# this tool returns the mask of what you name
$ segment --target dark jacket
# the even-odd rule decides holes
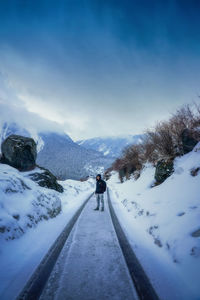
[[[100,178],[98,181],[96,178],[96,188],[95,193],[97,194],[101,194],[105,192],[106,190],[106,182],[103,180],[102,180],[100,175],[96,175],[100,177]]]

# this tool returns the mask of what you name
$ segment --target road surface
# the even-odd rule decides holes
[[[71,232],[65,244],[41,295],[39,300],[102,300],[106,299],[115,300],[134,300],[138,298],[134,287],[123,255],[112,223],[107,202],[107,196],[105,192],[105,212],[92,210],[96,207],[96,200],[94,195],[86,205]]]

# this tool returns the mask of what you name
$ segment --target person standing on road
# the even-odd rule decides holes
[[[104,211],[104,193],[106,190],[106,183],[105,181],[101,179],[101,175],[99,174],[97,174],[96,179],[96,188],[95,192],[97,203],[97,207],[93,210],[99,210],[100,206],[100,200],[101,202],[101,211]]]

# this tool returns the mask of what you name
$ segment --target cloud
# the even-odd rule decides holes
[[[1,3],[0,20],[0,70],[10,83],[15,95],[9,98],[11,106],[19,101],[19,105],[28,111],[60,124],[63,129],[75,139],[80,139],[103,135],[132,134],[139,133],[158,120],[165,118],[179,105],[192,101],[199,89],[200,64],[197,38],[199,30],[197,14],[198,10],[192,5],[188,6],[184,0],[181,5],[176,1],[168,1],[164,4],[159,4],[154,1],[133,1],[80,1],[43,1],[37,5],[33,2],[20,6],[17,1],[13,1],[15,5],[11,7]],[[189,10],[190,16],[184,13]]]
[[[45,131],[63,132],[64,128],[57,123],[41,117],[37,114],[29,111],[25,108],[24,103],[17,95],[15,91],[12,87],[8,79],[6,80],[5,76],[0,72],[0,127],[6,122],[14,122],[18,124],[24,128],[31,131],[35,133]]]

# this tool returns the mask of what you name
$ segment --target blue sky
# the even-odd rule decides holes
[[[80,139],[103,135],[136,134],[158,121],[168,117],[180,105],[194,101],[199,101],[200,88],[200,1],[192,1],[124,0],[73,0],[69,1],[33,0],[8,0],[0,2],[0,72],[16,95],[21,100],[20,105],[44,117],[57,122],[75,139]],[[9,101],[14,104],[14,98]]]

